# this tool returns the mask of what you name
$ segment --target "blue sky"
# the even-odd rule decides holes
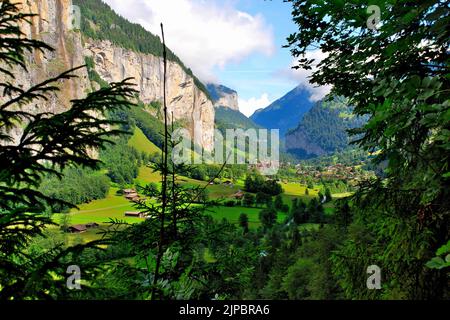
[[[256,110],[267,106],[300,84],[304,85],[315,99],[317,94],[322,95],[323,91],[315,92],[307,81],[310,71],[295,71],[291,69],[295,60],[291,57],[289,49],[283,48],[289,35],[297,30],[291,18],[291,4],[278,0],[156,0],[105,0],[115,10],[130,21],[140,24],[155,35],[160,33],[159,23],[164,22],[167,44],[194,72],[204,83],[211,82],[225,85],[237,91],[240,97],[240,108],[243,113],[249,116]],[[320,57],[320,52],[311,54]]]
[[[281,0],[268,1],[258,0],[242,0],[237,2],[237,8],[252,15],[261,14],[267,23],[272,27],[274,38],[274,52],[269,56],[259,52],[253,53],[239,63],[227,65],[224,69],[216,68],[217,76],[223,84],[237,90],[241,98],[248,101],[253,98],[260,98],[266,93],[269,101],[273,101],[281,97],[296,86],[298,82],[288,77],[284,77],[280,76],[281,71],[289,69],[293,60],[288,48],[282,48],[286,43],[287,36],[297,30],[291,16],[291,4],[282,2]]]

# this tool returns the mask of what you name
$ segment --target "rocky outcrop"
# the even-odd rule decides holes
[[[70,9],[71,11],[71,1],[67,0],[43,0],[41,1],[15,1],[21,3],[23,13],[35,13],[37,15],[31,19],[32,24],[24,24],[21,29],[27,37],[41,40],[52,47],[55,51],[44,51],[46,52],[35,51],[27,57],[27,61],[28,73],[21,70],[14,71],[15,77],[15,82],[24,88],[30,87],[51,77],[54,77],[65,71],[85,64],[84,59],[81,53],[83,49],[80,32],[74,32],[70,30],[71,20]],[[78,77],[77,79],[69,80],[59,83],[60,91],[57,97],[53,95],[47,103],[36,106],[41,111],[60,112],[66,110],[70,104],[70,100],[83,97],[91,88],[87,70],[81,69],[75,72]]]
[[[231,109],[237,111],[239,111],[238,95],[236,91],[222,85],[208,84],[207,88],[214,102],[214,107],[218,108],[219,107],[223,107]]]
[[[77,31],[71,30],[73,17],[71,13],[73,9],[71,0],[31,0],[24,3],[22,12],[30,12],[38,14],[33,20],[31,25],[24,25],[23,30],[27,36],[42,40],[53,47],[56,51],[43,54],[38,52],[33,53],[28,59],[30,73],[16,72],[19,76],[15,80],[23,86],[28,87],[68,69],[85,64],[85,56],[93,57],[95,64],[95,71],[107,82],[117,82],[129,77],[133,78],[140,92],[140,99],[146,103],[157,101],[162,101],[163,94],[162,67],[162,58],[147,54],[142,54],[118,47],[107,41],[96,41],[85,38]],[[215,113],[212,101],[194,84],[194,78],[187,74],[180,65],[174,62],[168,62],[167,84],[168,110],[170,117],[183,122],[190,131],[193,137],[197,136],[196,143],[209,150],[213,148],[214,120]],[[64,111],[69,107],[71,99],[83,97],[96,86],[89,81],[87,70],[77,71],[78,79],[67,81],[61,84],[61,93],[51,99],[48,103],[42,104],[41,109],[56,112]],[[194,134],[194,127],[198,131]]]
[[[140,99],[145,103],[150,103],[154,101],[163,101],[163,62],[162,58],[147,54],[138,53],[115,46],[110,41],[95,41],[88,38],[85,43],[84,55],[93,58],[95,65],[95,71],[105,80],[109,82],[116,82],[129,77],[134,78],[140,92]],[[192,77],[185,72],[181,66],[174,62],[169,61],[167,67],[167,101],[169,118],[173,117],[175,121],[182,120],[190,130],[194,138],[194,128],[202,131],[196,134],[200,139],[195,142],[210,150],[213,144],[214,117],[215,113],[213,105],[204,92],[197,88]]]

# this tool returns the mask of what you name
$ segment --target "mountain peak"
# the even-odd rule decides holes
[[[257,110],[250,118],[256,123],[261,126],[270,129],[280,129],[280,136],[282,137],[291,129],[295,128],[301,120],[304,114],[308,112],[313,106],[313,102],[309,101],[310,93],[302,86],[298,86],[284,96],[274,102],[266,108]]]

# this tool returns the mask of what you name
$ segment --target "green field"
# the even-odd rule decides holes
[[[231,187],[223,185],[212,185],[208,186],[209,196],[211,199],[230,198],[244,187],[238,184]],[[142,167],[139,172],[136,182],[142,185],[149,183],[160,183],[161,177],[159,173],[153,171],[153,169],[146,167]],[[182,185],[193,187],[196,186],[205,186],[209,183],[185,177],[178,177],[178,182]]]
[[[71,242],[92,240],[101,237],[98,233],[101,229],[107,227],[107,223],[112,219],[122,220],[131,223],[136,223],[142,221],[142,219],[136,218],[125,217],[125,211],[136,211],[132,203],[123,197],[116,194],[118,187],[111,187],[110,191],[107,198],[80,205],[78,209],[72,210],[66,217],[65,222],[70,225],[83,224],[94,222],[99,224],[100,228],[91,230],[79,235],[68,235]],[[244,213],[248,215],[250,228],[256,228],[260,226],[259,215],[261,208],[231,207],[221,206],[210,208],[206,213],[218,220],[226,219],[232,223],[238,224],[240,214]],[[283,202],[291,206],[292,198],[301,198],[306,202],[313,198],[318,196],[319,189],[309,189],[309,195],[305,195],[306,187],[298,183],[291,182],[282,184],[284,191],[283,196]],[[231,186],[221,185],[208,185],[209,197],[214,200],[220,199],[231,200],[236,192],[244,189],[244,181],[238,181],[235,185]],[[128,144],[140,151],[152,154],[161,152],[161,150],[148,140],[141,130],[136,128],[133,135]],[[135,182],[141,185],[152,183],[160,184],[161,178],[160,174],[147,167],[142,166],[140,170]],[[197,186],[206,186],[208,182],[200,181],[185,177],[178,177],[178,182],[183,185],[192,187]],[[326,214],[330,216],[333,212],[333,203],[328,203],[324,205]],[[56,214],[53,218],[56,223],[60,223],[65,215],[60,214]],[[286,218],[286,213],[278,213],[278,221],[281,222]],[[305,225],[301,227],[308,230],[318,227],[315,225]],[[347,194],[336,195],[336,198],[346,196]]]
[[[292,201],[292,199],[296,198],[300,198],[304,200],[305,202],[309,202],[312,198],[317,197],[318,197],[319,190],[317,189],[308,189],[309,193],[309,195],[305,195],[306,187],[298,183],[291,182],[284,184],[283,182],[282,186],[284,193],[282,194],[283,200],[285,204],[291,205]]]
[[[136,211],[132,203],[123,197],[116,195],[118,188],[111,188],[107,198],[93,201],[87,204],[80,205],[78,210],[75,209],[70,212],[67,223],[71,225],[78,224],[83,224],[94,222],[100,225],[100,229],[104,228],[111,219],[117,219],[132,223],[140,222],[143,219],[125,217],[125,211]],[[218,220],[226,219],[232,223],[238,224],[240,214],[244,213],[248,215],[250,228],[256,228],[260,226],[259,215],[261,208],[231,207],[220,206],[211,208],[206,212]],[[313,197],[317,196],[319,190],[310,190],[310,195],[305,197],[305,186],[295,183],[282,184],[285,191],[283,195],[283,200],[286,204],[290,205],[293,198],[301,198],[308,202]],[[210,199],[233,199],[233,195],[239,190],[244,188],[239,183],[232,187],[221,185],[214,185],[208,186]],[[160,183],[161,176],[148,167],[142,167],[136,180],[139,184],[154,183]],[[97,233],[99,229],[93,229],[86,232],[80,235],[70,235],[72,241],[76,238],[81,238],[85,240],[92,240],[100,237]],[[196,180],[184,177],[180,177],[179,182],[187,186],[206,186],[206,182]],[[324,207],[327,215],[333,214],[333,203],[327,203]],[[59,224],[62,219],[63,214],[55,214],[54,221]],[[278,213],[278,221],[281,222],[286,218],[286,213]],[[310,228],[311,226],[304,226]]]
[[[160,173],[152,171],[154,170],[148,167],[141,167],[139,171],[138,177],[137,177],[135,181],[140,184],[143,185],[147,183],[160,183],[161,181],[161,177]]]
[[[161,153],[161,149],[159,148],[146,137],[142,131],[142,130],[136,127],[133,135],[130,139],[128,143],[129,146],[133,147],[139,151],[149,154]]]
[[[106,199],[96,200],[79,206],[79,210],[75,209],[70,212],[68,217],[69,221],[69,224],[84,224],[92,222],[102,224],[106,223],[111,219],[118,219],[130,222],[142,221],[136,218],[125,217],[124,214],[127,211],[135,211],[132,204],[122,196],[116,196],[117,188],[111,188],[109,194]],[[62,220],[62,214],[54,214],[53,219],[57,224]]]
[[[229,222],[237,224],[239,223],[239,217],[241,213],[247,214],[249,219],[249,228],[258,228],[261,224],[259,220],[259,212],[263,209],[257,208],[235,207],[229,207],[221,206],[219,207],[214,207],[209,209],[207,213],[211,215],[214,218],[218,220],[227,219]],[[283,213],[278,213],[278,222],[283,222],[287,215]]]

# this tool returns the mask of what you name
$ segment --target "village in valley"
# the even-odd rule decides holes
[[[290,200],[296,197],[303,198],[309,198],[317,196],[322,203],[330,202],[324,195],[329,185],[338,184],[345,186],[345,190],[337,190],[333,196],[338,198],[339,194],[346,195],[362,181],[374,176],[373,172],[364,170],[362,164],[346,165],[339,163],[322,166],[315,166],[305,162],[294,164],[284,161],[280,166],[280,171],[278,175],[264,178],[269,182],[280,185],[283,191],[283,200],[286,206],[290,205]],[[219,200],[220,205],[215,209],[227,216],[231,206],[235,209],[240,208],[243,213],[258,205],[250,203],[248,199],[252,197],[256,199],[256,194],[246,191],[244,180],[236,178],[217,178],[207,182],[180,176],[181,183],[188,185],[206,185],[206,190],[213,190],[212,200]],[[139,182],[136,186],[132,184],[125,188],[116,190],[113,196],[125,209],[121,210],[117,207],[114,217],[120,220],[132,219],[135,221],[147,219],[146,214],[136,209],[134,204],[148,199],[139,195]],[[81,234],[89,231],[93,232],[101,228],[102,222],[90,222],[82,224],[74,224],[65,227],[64,232],[75,234]],[[104,210],[100,204],[104,202],[100,200],[83,206],[84,210],[79,213],[73,211],[74,220],[84,212],[90,212],[91,207],[98,212],[110,212],[106,202]],[[258,165],[248,166],[248,172],[260,172],[274,164],[260,164]],[[145,181],[158,184],[159,175],[151,175],[151,181]],[[332,208],[327,203],[327,207]]]

